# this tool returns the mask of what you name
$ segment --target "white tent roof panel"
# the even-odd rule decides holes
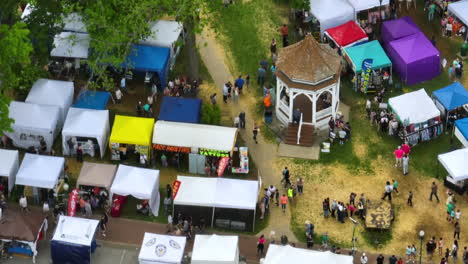
[[[16,150],[10,150],[0,149],[0,176],[8,177],[8,191],[11,191],[15,183],[16,174],[19,168],[19,152]]]
[[[144,236],[139,255],[138,259],[140,264],[177,264],[181,263],[183,257],[184,251],[186,244],[186,237],[176,236],[172,236],[155,234],[146,232]],[[158,251],[161,249],[166,249],[163,251]]]
[[[54,37],[54,47],[50,54],[53,57],[78,58],[83,59],[87,59],[89,54],[90,38],[88,34],[84,33],[62,32]]]
[[[98,226],[99,222],[98,220],[81,218],[75,217],[64,216],[60,216],[55,232],[53,236],[52,240],[56,241],[69,243],[74,244],[87,246],[91,246],[91,244]]]
[[[399,96],[393,97],[389,99],[389,104],[392,109],[397,115],[401,122],[405,123],[405,120],[409,120],[409,124],[415,124],[424,122],[441,115],[439,110],[431,98],[429,97],[424,88],[413,92],[403,94]]]
[[[293,247],[288,245],[286,246],[271,244],[270,243],[265,259],[259,263],[266,264],[282,264],[286,263],[303,264],[317,263],[336,264],[353,264],[353,256],[334,254],[329,251],[323,252]]]
[[[239,239],[238,236],[229,236],[207,235],[196,235],[195,237],[191,260],[192,260],[191,264],[219,264],[223,263],[230,264],[237,264],[239,256],[238,243]]]
[[[448,4],[448,11],[453,14],[459,19],[466,25],[468,25],[468,1],[464,0],[465,1],[461,1]]]
[[[18,172],[16,176],[16,184],[20,185],[36,187],[50,189],[54,188],[58,180],[59,176],[63,173],[65,159],[62,157],[46,156],[26,153],[23,160]]]
[[[81,16],[82,15],[80,15],[76,13],[72,13],[63,19],[64,25],[63,31],[68,31],[82,33],[87,33],[86,27]]]
[[[355,9],[356,13],[362,11],[374,8],[375,7],[379,7],[380,5],[384,6],[389,4],[389,0],[383,0],[381,4],[380,4],[379,0],[348,0],[351,5]]]
[[[314,17],[318,19],[320,23],[321,34],[323,34],[325,30],[334,27],[344,24],[350,20],[354,20],[355,14],[354,8],[345,0],[310,0],[310,11]]]
[[[139,44],[154,46],[166,47],[171,48],[173,44],[177,41],[183,29],[183,25],[181,23],[174,21],[159,20],[159,21],[152,23],[150,27],[152,33],[153,34],[146,39],[139,42]]]
[[[450,152],[443,154],[438,155],[438,159],[445,168],[449,174],[455,181],[459,181],[463,180],[468,179],[468,148],[461,149]]]
[[[153,143],[157,144],[180,147],[197,148],[203,148],[224,151],[232,151],[237,135],[237,128],[217,126],[174,122],[162,121],[160,120],[155,123],[153,131]]]

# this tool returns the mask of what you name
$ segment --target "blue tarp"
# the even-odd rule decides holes
[[[97,245],[95,240],[93,240],[91,246],[87,246],[83,245],[67,243],[54,240],[51,240],[50,249],[51,247],[51,256],[53,264],[91,264],[91,253],[94,253]]]
[[[455,125],[464,137],[468,140],[468,118],[464,118],[455,121]]]
[[[170,56],[170,49],[166,47],[157,47],[141,45],[134,45],[131,54],[127,58],[126,62],[121,66],[130,68],[138,72],[151,72],[158,73],[161,83],[161,87],[165,87],[168,71],[168,67]]]
[[[200,116],[201,106],[202,102],[201,99],[164,96],[162,102],[159,115],[158,120],[170,121],[174,122],[195,123],[200,123]]]
[[[463,86],[460,82],[456,82],[448,86],[440,89],[433,92],[433,94],[438,101],[443,105],[446,110],[450,111],[462,106],[468,103],[468,92]]]
[[[107,109],[107,104],[110,97],[110,93],[109,92],[97,91],[91,91],[87,90],[81,93],[80,93],[73,106],[74,107],[79,108],[92,109],[99,110],[103,110]]]

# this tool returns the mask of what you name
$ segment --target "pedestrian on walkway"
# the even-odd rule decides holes
[[[99,225],[102,236],[106,237],[107,225],[108,221],[108,217],[106,212],[104,212],[99,222]]]
[[[437,245],[435,241],[435,237],[432,237],[426,244],[426,251],[429,258],[431,261],[433,256],[435,249],[436,251]]]
[[[382,201],[383,199],[384,201],[387,196],[388,198],[391,203],[392,198],[391,194],[393,190],[393,188],[389,181],[386,182],[386,183],[384,195],[382,198]]]
[[[234,88],[233,95],[233,101],[234,103],[238,103],[239,95],[240,91],[239,93],[239,89],[236,85]]]
[[[407,206],[408,204],[411,208],[413,205],[413,201],[412,203],[413,198],[413,194],[411,190],[409,193],[409,195],[407,201]]]
[[[259,237],[257,244],[257,256],[262,257],[264,252],[264,250],[265,238],[263,234]]]
[[[362,219],[364,219],[364,205],[360,202],[359,202],[357,207],[358,211],[358,216]]]
[[[406,175],[409,173],[409,156],[406,154],[405,153],[402,159],[403,167],[403,174]]]
[[[443,253],[443,241],[442,237],[440,237],[438,243],[438,249],[439,255],[442,255]]]
[[[210,98],[212,104],[215,105],[216,105],[216,98],[217,94],[215,93],[211,95]]]
[[[394,192],[399,193],[398,188],[398,182],[394,179],[392,179],[393,186],[393,190]]]
[[[78,145],[76,151],[76,160],[81,163],[83,162],[83,148],[81,144],[82,143],[78,143]]]
[[[239,114],[240,128],[243,129],[245,129],[245,125],[246,121],[245,117],[246,115],[244,111],[240,112]]]
[[[298,192],[301,196],[303,193],[303,188],[304,182],[302,177],[300,177],[296,182]]]
[[[260,66],[257,71],[257,83],[261,88],[263,87],[265,82],[266,70],[262,67]]]
[[[431,191],[429,200],[432,201],[432,198],[434,195],[437,200],[437,202],[440,202],[438,195],[437,196],[438,187],[435,182],[432,182]]]
[[[404,152],[401,148],[401,146],[397,146],[399,147],[394,151],[395,161],[396,159],[395,167],[401,167],[402,165],[402,160],[404,153]]]
[[[242,90],[245,83],[245,81],[240,74],[237,79],[235,81],[234,86],[238,88],[239,94],[242,94]]]
[[[283,194],[281,197],[281,205],[283,213],[285,213],[286,209],[286,207],[288,199],[286,195],[287,194]]]
[[[328,218],[330,210],[329,203],[328,201],[327,203],[327,199],[329,198],[326,198],[322,203],[324,218]]]
[[[361,264],[367,264],[368,262],[368,256],[367,258],[366,253],[362,253],[362,255],[360,259]]]
[[[384,264],[384,260],[385,260],[384,256],[381,254],[380,253],[376,260],[376,263],[379,264]]]
[[[277,43],[275,38],[273,38],[270,45],[270,51],[272,58],[277,52]]]
[[[463,262],[464,264],[468,264],[468,249],[465,245],[463,255]]]
[[[460,237],[460,228],[461,230],[459,222],[455,222],[454,229],[454,240],[456,237],[459,241]]]
[[[282,41],[283,47],[287,47],[288,45],[288,28],[286,24],[282,24],[284,25],[280,28],[280,33],[282,37]]]
[[[428,20],[431,21],[433,20],[435,11],[435,4],[433,2],[429,5],[428,10]]]
[[[404,264],[404,262],[402,258],[400,257],[396,264]]]
[[[223,102],[226,103],[227,103],[227,100],[229,96],[229,88],[228,83],[225,83],[223,87]]]
[[[389,264],[396,264],[397,263],[397,259],[395,255],[392,255],[389,259]]]
[[[254,140],[256,144],[258,144],[257,137],[258,133],[260,130],[257,124],[257,123],[254,122],[253,133],[253,140]]]
[[[279,204],[279,189],[277,189],[277,191],[275,193],[275,199],[276,205],[278,208]]]
[[[335,218],[335,213],[337,210],[337,201],[338,200],[334,199],[331,204],[331,214],[332,218]]]

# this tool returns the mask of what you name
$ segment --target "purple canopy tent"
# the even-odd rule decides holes
[[[412,85],[424,81],[429,80],[440,74],[440,54],[439,52],[426,37],[423,33],[419,33],[400,39],[391,41],[387,46],[387,53],[393,63],[394,71],[400,75],[402,81],[409,85]]]
[[[420,30],[410,17],[407,16],[402,18],[388,21],[384,22],[382,26],[382,32],[381,34],[384,48],[390,41],[399,39],[421,32]]]

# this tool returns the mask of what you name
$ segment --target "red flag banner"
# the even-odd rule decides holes
[[[175,199],[180,188],[181,183],[182,182],[177,180],[173,182],[172,191],[173,189],[173,200]]]
[[[228,157],[222,157],[219,161],[219,163],[217,171],[218,177],[221,177],[223,174],[225,170],[225,169],[227,166],[230,158]]]
[[[77,189],[73,189],[70,193],[69,197],[68,210],[68,216],[70,216],[72,217],[76,215],[76,205],[78,200],[79,194],[79,190]]]

